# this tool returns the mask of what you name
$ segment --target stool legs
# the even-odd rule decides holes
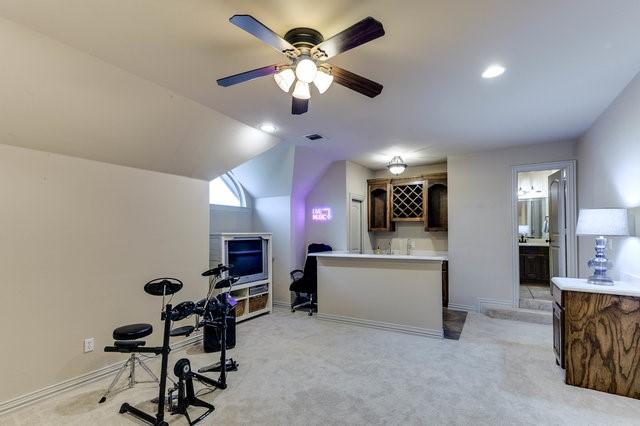
[[[129,388],[133,388],[136,383],[147,383],[150,381],[136,381],[135,377],[136,363],[138,363],[151,377],[153,382],[160,382],[157,377],[142,360],[141,358],[134,353],[132,353],[128,360],[121,367],[108,388],[99,401],[99,403],[103,403],[112,391],[115,386],[118,382],[125,371],[129,368]]]

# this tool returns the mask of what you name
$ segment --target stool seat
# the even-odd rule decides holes
[[[194,326],[184,326],[173,329],[170,333],[170,336],[174,337],[181,336],[188,336],[193,333],[193,332],[195,328]]]
[[[142,338],[147,336],[152,333],[153,329],[151,324],[144,324],[135,324],[127,325],[116,328],[113,332],[113,338],[118,341],[123,340],[134,340]]]

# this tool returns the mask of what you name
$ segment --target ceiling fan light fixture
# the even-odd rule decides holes
[[[329,73],[322,69],[319,69],[313,82],[320,94],[325,93],[333,82],[333,76]]]
[[[316,77],[317,71],[318,71],[317,66],[314,61],[308,57],[303,57],[297,62],[295,70],[295,74],[298,79],[299,80],[305,83],[309,83],[313,82]]]
[[[309,84],[303,81],[299,80],[296,83],[293,93],[292,92],[293,97],[300,99],[309,99],[310,95]]]
[[[294,71],[290,68],[285,69],[280,71],[274,75],[274,79],[277,84],[283,91],[288,93],[295,80],[295,75]]]
[[[388,163],[387,168],[391,174],[395,175],[399,175],[403,173],[407,166],[407,164],[403,162],[402,158],[399,156],[394,156],[392,160]]]

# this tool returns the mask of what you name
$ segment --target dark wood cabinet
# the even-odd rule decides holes
[[[395,222],[424,222],[426,232],[447,231],[448,223],[447,173],[441,173],[408,178],[384,179],[368,179],[368,230],[374,232],[380,231],[384,232],[393,231]]]
[[[531,282],[548,283],[550,282],[549,266],[549,248],[545,246],[519,246],[519,258],[520,280],[521,283]]]
[[[640,399],[640,339],[638,339],[638,324],[640,324],[640,297],[566,290],[562,291],[554,284],[552,290],[554,302],[553,315],[553,346],[557,362],[565,371],[565,382],[571,385]]]
[[[368,181],[368,230],[373,232],[378,231],[394,231],[394,225],[391,219],[392,197],[391,184],[388,179],[376,179]]]
[[[564,305],[562,297],[562,293],[556,286],[552,286],[553,300],[554,298],[553,309],[553,347],[556,358],[556,362],[561,368],[565,369],[564,346]]]
[[[448,267],[448,261],[443,261],[442,266],[442,297],[443,307],[448,307],[449,297],[449,290]]]
[[[429,232],[444,231],[448,231],[448,197],[447,174],[431,175],[427,180],[426,185],[427,189],[425,230]]]

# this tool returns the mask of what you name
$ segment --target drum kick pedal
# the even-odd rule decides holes
[[[203,367],[198,370],[199,373],[218,372],[222,371],[221,364],[220,360],[216,363]],[[239,363],[232,359],[234,358],[230,358],[226,360],[226,364],[225,371],[238,371]]]
[[[184,415],[190,425],[194,425],[201,421],[215,410],[214,406],[198,398],[195,394],[193,382],[194,379],[208,385],[218,387],[219,383],[216,381],[201,375],[192,371],[190,363],[188,359],[184,358],[176,362],[174,369],[174,373],[178,378],[178,382],[173,389],[169,390],[170,411],[172,415],[178,414]],[[205,408],[205,412],[198,417],[192,420],[187,410],[189,406],[201,407]],[[177,397],[173,396],[177,392]]]

